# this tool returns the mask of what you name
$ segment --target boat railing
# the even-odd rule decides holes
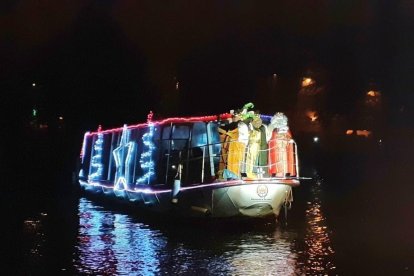
[[[104,168],[97,178],[87,177],[96,164],[92,164],[91,160],[98,155],[93,152],[93,140],[89,144],[89,159],[83,164],[79,174],[80,178],[109,183],[117,181],[117,177],[122,176],[132,185],[147,185],[151,183],[163,183],[170,186],[177,172],[178,165],[182,165],[183,169],[182,178],[182,183],[188,185],[199,183],[211,183],[218,179],[240,179],[244,177],[253,178],[274,178],[299,177],[298,153],[296,142],[292,139],[277,138],[268,143],[266,147],[262,148],[257,144],[245,144],[236,140],[227,140],[210,143],[196,144],[196,140],[181,139],[179,144],[175,140],[162,140],[166,147],[154,152],[150,160],[144,160],[142,153],[137,153],[133,151],[125,151],[125,160],[118,168],[113,160],[114,156],[113,151],[114,137],[112,137],[106,152],[101,154],[106,156],[101,163]],[[155,167],[142,167],[142,161],[147,161]],[[126,158],[131,153],[132,158]],[[191,147],[185,146],[193,143]],[[144,181],[139,181],[145,177]],[[90,174],[94,176],[99,174]]]
[[[239,179],[243,177],[252,178],[278,178],[299,177],[299,168],[297,144],[293,139],[285,139],[277,138],[271,146],[264,149],[257,149],[257,145],[245,145],[240,148],[240,142],[236,141],[230,141],[203,145],[182,150],[181,156],[186,156],[182,160],[184,167],[184,180],[189,183],[194,182],[209,182],[213,179],[228,179],[230,178]],[[239,152],[231,152],[233,143],[239,143],[238,148]],[[219,146],[220,150],[210,152],[210,148]],[[237,164],[231,164],[234,160]]]

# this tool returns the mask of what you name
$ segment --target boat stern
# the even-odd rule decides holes
[[[213,216],[222,217],[236,216],[259,217],[266,217],[272,215],[277,217],[283,204],[292,200],[292,187],[286,184],[266,183],[243,184],[236,186],[220,188],[213,191]]]

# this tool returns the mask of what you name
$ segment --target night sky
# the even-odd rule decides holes
[[[358,98],[373,84],[381,91],[394,112],[413,109],[414,93],[412,77],[414,60],[414,5],[411,1],[185,1],[36,0],[2,0],[0,6],[0,89],[8,118],[15,118],[14,122],[22,123],[31,115],[33,102],[41,102],[43,116],[49,118],[63,116],[68,124],[83,130],[100,124],[111,126],[142,121],[150,109],[160,116],[222,113],[252,101],[264,112],[288,110],[294,106],[301,78],[310,73],[317,75],[327,91],[327,110],[332,113],[350,110]],[[278,85],[270,89],[264,84],[273,74],[277,74]],[[268,92],[278,96],[268,101]]]

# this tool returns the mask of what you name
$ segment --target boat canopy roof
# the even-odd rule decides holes
[[[118,132],[122,132],[126,126],[127,129],[136,129],[148,127],[150,125],[160,125],[172,123],[181,123],[204,122],[208,122],[225,120],[231,118],[233,115],[229,113],[225,113],[218,115],[201,116],[189,117],[175,117],[167,118],[159,120],[151,121],[145,123],[141,123],[130,125],[125,125],[122,127],[108,129],[104,130],[100,130],[92,132],[87,132],[86,135],[89,136],[95,135],[99,133],[102,134]],[[261,119],[265,122],[269,122],[272,116],[268,115],[260,114]]]
[[[147,127],[151,125],[160,125],[174,123],[181,123],[204,122],[208,122],[224,120],[231,118],[232,114],[228,113],[224,113],[219,115],[202,116],[190,117],[173,117],[160,120],[149,120],[145,123],[141,123],[132,125],[125,125],[122,127],[115,128],[103,130],[99,130],[94,132],[87,132],[86,134],[87,136],[99,134],[103,134],[117,132],[122,132],[126,126],[127,129],[136,129],[143,128]]]
[[[98,134],[104,134],[108,133],[121,132],[126,129],[135,129],[144,128],[150,126],[167,124],[178,123],[208,122],[221,121],[225,121],[235,115],[240,116],[243,120],[250,117],[255,116],[255,117],[259,116],[265,122],[269,123],[272,117],[273,116],[260,114],[253,111],[248,111],[254,107],[254,103],[248,103],[243,106],[243,108],[235,112],[232,109],[229,113],[225,113],[217,115],[202,116],[190,117],[172,117],[164,119],[158,120],[153,120],[153,113],[151,110],[147,117],[147,122],[138,124],[131,125],[127,126],[126,124],[122,127],[103,130],[99,127],[97,131],[93,132],[88,132],[84,135],[89,136]]]

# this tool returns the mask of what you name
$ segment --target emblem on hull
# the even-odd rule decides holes
[[[263,198],[267,196],[266,195],[268,194],[268,187],[265,185],[259,185],[257,188],[257,194],[258,196]]]

